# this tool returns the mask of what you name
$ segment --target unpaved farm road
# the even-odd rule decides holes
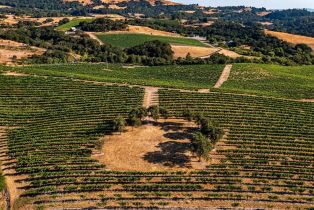
[[[232,65],[226,65],[220,77],[214,87],[215,88],[220,88],[224,82],[226,82],[228,80],[232,67]]]

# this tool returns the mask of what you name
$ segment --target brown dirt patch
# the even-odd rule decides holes
[[[20,77],[25,76],[29,76],[29,75],[21,73],[9,71],[5,71],[7,72],[2,73],[2,75],[9,76],[22,76]]]
[[[163,123],[159,123],[159,125],[146,124],[138,128],[128,128],[127,132],[120,134],[116,134],[109,136],[103,138],[104,142],[101,154],[95,155],[93,157],[105,165],[109,170],[128,171],[149,171],[172,170],[204,169],[208,163],[206,162],[198,162],[198,158],[194,157],[189,151],[190,146],[189,145],[192,130],[196,128],[195,124],[187,122],[183,120],[174,119],[170,119]]]
[[[181,45],[176,45],[172,44],[171,46],[173,51],[174,51],[174,57],[177,58],[181,57],[184,58],[186,57],[188,53],[190,53],[192,57],[202,57],[210,55],[216,52],[217,50],[216,48],[204,47],[193,46]]]
[[[299,35],[292,34],[281,32],[277,32],[268,30],[264,30],[264,32],[268,35],[270,35],[278,38],[279,39],[289,42],[293,44],[305,44],[312,48],[314,54],[314,38],[312,37],[303,36]]]
[[[228,80],[232,67],[232,65],[226,65],[220,77],[216,83],[214,87],[215,88],[220,88],[224,82],[226,82]]]

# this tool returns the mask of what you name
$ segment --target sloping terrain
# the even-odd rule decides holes
[[[40,55],[44,53],[45,49],[35,47],[31,47],[26,45],[22,43],[16,42],[13,41],[0,39],[0,63],[3,64],[12,64],[18,62],[19,60],[27,58],[33,55]]]
[[[293,44],[305,44],[312,48],[313,54],[314,52],[314,37],[310,37],[298,35],[281,32],[272,31],[268,30],[265,30],[265,33],[269,35],[273,36],[285,41],[289,42]]]

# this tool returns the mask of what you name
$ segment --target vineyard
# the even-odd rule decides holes
[[[144,92],[143,88],[112,85],[107,85],[96,81],[114,82],[189,89],[210,88],[218,79],[223,67],[218,65],[145,67],[126,67],[119,65],[100,65],[78,64],[76,65],[48,65],[17,67],[0,67],[0,71],[8,70],[36,76],[8,76],[0,75],[0,120],[1,146],[7,148],[7,152],[1,156],[8,158],[3,161],[4,175],[15,180],[21,194],[14,204],[15,209],[51,208],[151,208],[194,207],[233,208],[237,207],[256,208],[274,208],[278,209],[295,208],[310,209],[314,204],[314,150],[313,146],[314,132],[314,104],[310,102],[299,102],[290,100],[223,92],[202,93],[165,89],[159,89],[159,107],[169,110],[171,116],[179,118],[186,109],[202,114],[220,124],[225,131],[224,137],[210,153],[210,159],[202,170],[186,169],[146,171],[122,170],[117,171],[111,170],[96,160],[102,145],[100,137],[119,134],[112,134],[112,120],[119,116],[126,117],[131,109],[142,107]],[[298,77],[306,77],[307,72],[303,71]],[[3,130],[4,126],[11,129]],[[179,140],[175,145],[180,146]]]
[[[186,38],[175,37],[165,36],[147,35],[143,34],[132,34],[129,33],[125,34],[100,34],[96,36],[104,43],[109,43],[114,46],[126,48],[135,46],[143,44],[144,42],[157,40],[171,44],[178,44],[194,46],[206,47],[206,45],[201,42],[197,40]]]
[[[217,146],[217,151],[212,154],[213,165],[208,166],[208,170],[195,172],[203,175],[199,191],[204,192],[203,197],[207,195],[209,199],[218,199],[239,202],[246,207],[278,208],[287,208],[287,206],[296,205],[306,207],[313,207],[314,203],[314,149],[313,145],[314,133],[314,103],[303,103],[277,99],[221,93],[201,94],[182,93],[175,91],[160,90],[160,106],[171,110],[174,115],[179,115],[187,108],[211,118],[220,123],[227,131],[227,138]]]
[[[15,169],[17,177],[26,174],[30,178],[18,180],[29,184],[23,187],[23,199],[30,198],[36,195],[47,194],[79,193],[108,188],[108,184],[98,184],[88,181],[90,175],[103,170],[106,168],[90,157],[92,152],[97,145],[99,136],[111,133],[111,120],[119,114],[125,116],[131,109],[142,105],[143,90],[138,88],[131,88],[112,86],[99,86],[52,79],[45,79],[30,77],[18,77],[0,76],[0,126],[16,126],[17,129],[8,130],[7,139],[9,162],[5,162],[6,167]]]
[[[314,75],[313,66],[286,66],[254,64],[235,64],[231,72],[229,80],[221,87],[228,92],[245,93],[257,95],[264,95],[269,96],[286,98],[303,99],[309,99],[314,98]]]
[[[178,65],[174,66],[156,66],[152,67],[138,66],[125,66],[118,64],[114,65],[98,64],[76,64],[74,65],[37,65],[21,67],[17,67],[14,71],[44,76],[48,76],[72,78],[86,80],[90,80],[102,82],[127,83],[127,84],[140,85],[155,86],[173,88],[192,89],[212,88],[218,79],[224,67],[223,65],[186,65],[182,66]]]

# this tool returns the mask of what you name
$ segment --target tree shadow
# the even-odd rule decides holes
[[[181,140],[188,139],[192,139],[192,135],[193,137],[192,133],[185,132],[181,132],[177,131],[178,132],[169,132],[163,135],[166,138],[174,140]]]
[[[157,164],[161,164],[168,167],[180,167],[191,168],[191,162],[189,157],[185,154],[190,148],[190,143],[186,142],[167,141],[169,142],[164,142],[157,145],[159,146],[156,146],[162,150],[160,151],[150,152],[144,155],[143,159],[149,162],[150,163]]]

